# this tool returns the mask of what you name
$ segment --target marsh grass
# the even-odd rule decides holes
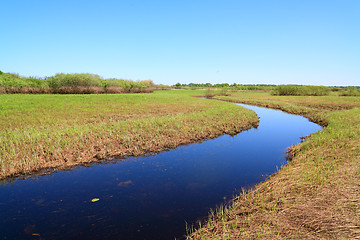
[[[301,113],[326,123],[326,127],[320,132],[313,134],[302,142],[292,153],[292,160],[266,181],[235,198],[226,213],[221,212],[209,217],[208,223],[189,235],[187,239],[357,239],[360,234],[360,192],[359,188],[360,174],[360,111],[359,104],[360,98],[347,99],[340,96],[306,97],[283,97],[271,96],[266,93],[235,93],[227,97],[215,97],[223,100],[251,104],[284,110],[290,113]]]
[[[23,174],[27,174],[49,168],[67,168],[75,165],[98,161],[110,156],[136,156],[151,152],[158,152],[178,146],[225,134],[235,134],[256,124],[258,120],[256,116],[252,111],[227,103],[216,101],[211,101],[192,97],[193,91],[161,91],[152,94],[98,95],[0,95],[0,149],[1,178]]]

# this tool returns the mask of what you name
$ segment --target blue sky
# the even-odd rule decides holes
[[[7,72],[15,72],[25,76],[50,76],[60,72],[69,73],[94,73],[106,78],[113,77],[135,80],[153,79],[154,83],[171,85],[179,83],[249,83],[331,85],[360,85],[360,0],[354,0],[229,0],[184,0],[180,1],[150,0],[130,0],[124,1],[96,0],[77,1],[59,0],[5,0],[1,2],[0,24],[0,70]]]

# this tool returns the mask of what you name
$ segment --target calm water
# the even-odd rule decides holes
[[[69,171],[58,172],[48,176],[35,177],[25,180],[20,180],[0,186],[0,239],[168,239],[181,238],[185,232],[185,222],[190,223],[207,216],[209,210],[230,199],[235,194],[239,193],[243,187],[248,188],[263,180],[286,163],[285,152],[287,147],[300,142],[300,137],[318,131],[321,127],[300,116],[290,115],[279,111],[250,106],[246,106],[256,112],[260,118],[259,128],[249,130],[232,137],[227,135],[200,143],[185,146],[153,156],[146,157],[130,158],[106,164],[95,164],[90,167],[79,167]],[[100,198],[98,202],[91,202],[95,198]]]

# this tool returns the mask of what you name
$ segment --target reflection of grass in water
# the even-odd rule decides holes
[[[313,134],[297,147],[293,149],[291,162],[282,168],[268,180],[245,192],[233,200],[232,206],[217,210],[217,214],[211,214],[206,225],[188,237],[188,239],[353,239],[359,236],[360,216],[360,193],[359,189],[360,173],[360,97],[323,96],[319,97],[288,97],[272,96],[268,93],[241,92],[227,97],[217,97],[225,100],[270,107],[283,110],[291,113],[302,114],[312,119],[316,119],[327,126],[323,131]]]
[[[161,91],[149,94],[108,95],[0,95],[1,106],[0,111],[0,159],[0,178],[21,173],[27,173],[37,170],[50,167],[66,167],[86,162],[95,161],[111,155],[127,156],[132,155],[139,155],[149,152],[157,152],[183,144],[217,136],[225,133],[232,134],[248,128],[258,120],[255,114],[249,110],[227,103],[191,97],[191,95],[201,95],[196,91]]]

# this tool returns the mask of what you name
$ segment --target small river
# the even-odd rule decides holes
[[[321,130],[320,126],[309,121],[304,117],[287,114],[281,111],[242,105],[256,112],[260,119],[259,128],[245,131],[235,136],[224,135],[218,138],[184,146],[152,156],[136,157],[113,161],[106,164],[93,164],[89,167],[78,167],[68,171],[57,172],[50,175],[33,177],[27,179],[3,183],[0,187],[0,239],[154,239],[180,239],[184,236],[186,223],[190,225],[207,216],[209,211],[228,201],[235,195],[240,193],[242,188],[249,188],[262,181],[286,163],[286,148],[300,142],[302,137]]]

